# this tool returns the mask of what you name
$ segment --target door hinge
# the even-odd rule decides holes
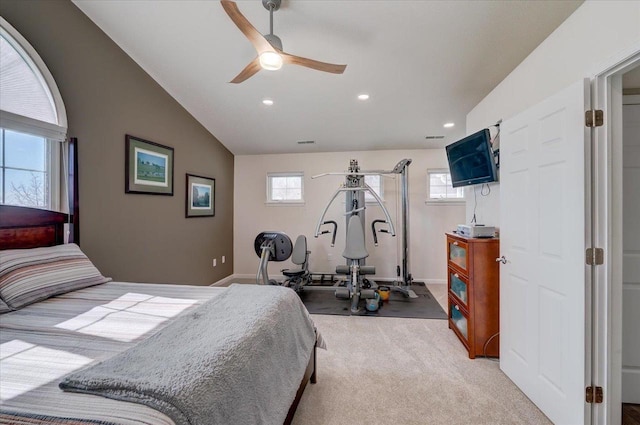
[[[588,127],[599,127],[603,125],[604,119],[604,115],[602,110],[589,110],[585,112],[585,125]]]
[[[603,388],[599,386],[590,386],[586,387],[586,402],[591,404],[595,403],[596,404],[602,403],[603,401]]]
[[[601,248],[588,248],[586,251],[586,265],[602,265],[604,261],[604,250]]]

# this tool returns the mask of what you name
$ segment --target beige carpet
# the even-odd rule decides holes
[[[552,424],[500,370],[497,362],[486,359],[470,360],[464,348],[444,320],[312,315],[316,325],[327,342],[328,350],[318,350],[318,383],[307,387],[292,423],[296,425],[394,424],[446,425],[463,424],[485,425]],[[431,291],[441,304],[445,303],[446,285],[428,285]]]

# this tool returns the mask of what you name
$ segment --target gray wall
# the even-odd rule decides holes
[[[79,162],[81,229],[81,247],[105,275],[121,281],[156,282],[205,285],[232,274],[233,254],[233,155],[78,9],[69,0],[1,0],[0,14],[28,40],[44,60],[56,81],[66,106],[70,135],[79,139]],[[124,193],[125,133],[175,148],[174,197]],[[216,178],[215,217],[185,219],[185,172]],[[213,257],[218,258],[218,267],[212,268]],[[226,264],[221,264],[221,255],[226,255]]]

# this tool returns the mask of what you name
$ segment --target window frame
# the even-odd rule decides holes
[[[304,172],[300,171],[293,171],[289,172],[267,172],[266,181],[266,204],[272,206],[277,205],[281,205],[300,206],[305,204],[304,189]],[[299,177],[301,184],[301,200],[274,200],[272,197],[272,179],[278,177]]]
[[[464,191],[463,189],[462,197],[452,198],[447,197],[443,198],[431,198],[431,174],[448,174],[450,177],[450,170],[445,168],[439,168],[437,169],[427,169],[426,185],[427,187],[427,198],[425,203],[431,205],[463,205],[467,202],[464,196]],[[455,190],[459,188],[451,188]]]
[[[46,65],[40,56],[30,43],[12,26],[0,15],[0,33],[5,40],[13,47],[34,72],[41,82],[48,90],[57,118],[57,125],[53,124],[5,111],[0,111],[0,115],[2,119],[3,123],[2,127],[17,131],[26,132],[60,141],[65,141],[68,124],[66,110],[63,100],[54,78]],[[12,124],[17,125],[26,125],[30,129],[20,128],[14,128],[13,125],[5,125],[4,121],[8,121]],[[53,134],[42,134],[41,131],[57,133],[55,138]]]
[[[380,199],[384,202],[385,198],[384,197],[384,186],[383,181],[384,179],[382,175],[378,174],[370,174],[364,176],[366,184],[366,177],[378,177],[379,181],[379,190],[380,191],[376,192]],[[365,191],[365,204],[377,204],[377,202],[373,196],[367,191]],[[376,189],[374,187],[370,186],[372,189]]]
[[[0,172],[3,176],[0,180],[1,189],[0,196],[0,204],[9,205],[17,205],[6,203],[7,191],[7,187],[6,170],[29,171],[44,174],[45,206],[18,205],[21,206],[40,208],[46,208],[52,210],[59,210],[60,204],[60,161],[61,163],[59,144],[58,142],[41,136],[23,132],[18,132],[40,138],[44,140],[45,156],[45,171],[20,168],[6,166],[7,157],[6,146],[6,131],[17,132],[13,130],[0,127],[0,147],[3,151],[1,156],[0,167]]]
[[[61,202],[60,197],[62,189],[62,163],[65,159],[61,153],[61,142],[66,142],[67,128],[67,118],[65,106],[55,80],[42,59],[37,52],[25,38],[13,27],[4,18],[0,17],[0,34],[21,57],[39,80],[49,97],[55,113],[56,123],[50,123],[4,110],[0,110],[0,129],[27,134],[45,139],[46,147],[46,157],[45,184],[47,192],[46,206],[37,208],[44,208],[59,211],[66,211],[68,206],[65,202]],[[3,192],[0,201],[3,205],[6,198],[5,187],[6,182],[5,167],[6,159],[5,152],[3,152],[2,177]]]

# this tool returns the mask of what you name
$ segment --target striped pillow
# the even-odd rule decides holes
[[[2,299],[0,299],[0,314],[5,313],[12,311]]]
[[[17,309],[32,303],[57,295],[90,286],[104,283],[111,280],[103,276],[80,249],[76,244],[66,244],[51,247],[0,251],[0,296],[11,309]]]

